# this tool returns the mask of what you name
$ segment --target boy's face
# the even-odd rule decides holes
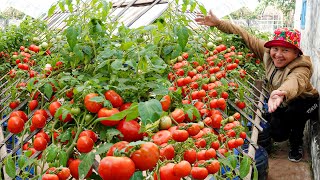
[[[275,66],[279,68],[285,67],[287,65],[296,58],[297,58],[299,53],[298,50],[291,48],[279,46],[273,46],[275,47],[271,47],[270,51],[270,55],[273,61]]]

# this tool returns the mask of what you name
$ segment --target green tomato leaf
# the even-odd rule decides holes
[[[240,167],[240,177],[242,180],[245,176],[246,177],[250,170],[251,160],[248,156],[243,156],[243,159],[241,160]]]
[[[150,100],[145,102],[141,102],[138,104],[138,108],[139,114],[141,118],[142,123],[144,126],[150,123],[152,123],[159,119],[162,113],[162,107],[160,101],[153,99]]]
[[[180,46],[182,50],[183,51],[188,41],[189,35],[188,30],[185,26],[181,26],[178,30],[177,33],[178,39],[178,43]]]
[[[20,169],[21,169],[25,166],[27,161],[27,157],[24,155],[23,155],[19,157],[18,160],[18,165]]]
[[[73,49],[74,54],[75,52],[75,57],[77,60],[77,62],[82,61],[84,58],[84,54],[83,54],[81,46],[78,44],[76,44]]]
[[[7,173],[9,177],[14,178],[15,178],[16,174],[15,164],[11,155],[7,157],[7,159],[6,157],[4,161],[6,172]]]
[[[108,151],[113,144],[111,143],[104,143],[100,145],[99,146],[96,150],[95,154],[98,155],[108,152]]]
[[[170,46],[172,45],[168,46],[165,46],[163,50],[164,55],[168,55],[169,54],[174,50],[174,46]]]
[[[236,155],[230,155],[228,158],[230,162],[232,169],[235,169],[237,165],[237,159]]]
[[[126,70],[129,68],[125,68],[123,65],[122,61],[123,60],[117,59],[111,63],[111,67],[115,70]]]
[[[93,163],[95,158],[95,154],[92,152],[90,152],[86,154],[81,161],[78,168],[79,172],[79,175],[80,179],[84,179],[84,178],[87,174],[92,166]]]
[[[171,55],[171,59],[173,59],[181,55],[182,51],[182,49],[180,45],[176,45],[174,49],[174,50]]]
[[[135,103],[131,104],[131,105],[129,109],[128,108],[128,113],[126,117],[126,121],[129,121],[135,119],[139,116],[138,105],[138,103]]]
[[[44,92],[45,96],[49,99],[51,98],[53,93],[53,89],[51,85],[47,83],[44,85]]]
[[[125,51],[129,49],[134,43],[135,42],[130,41],[128,42],[122,43],[120,47],[121,49]]]
[[[139,180],[144,179],[144,177],[142,173],[142,171],[137,171],[132,175],[134,176],[131,176],[130,180]]]
[[[207,11],[205,7],[203,5],[199,5],[199,8],[202,14],[205,16],[207,15]]]
[[[141,71],[138,73],[144,73],[148,72],[149,67],[147,62],[145,58],[142,58],[138,63],[138,71]]]
[[[107,142],[111,142],[112,140],[115,136],[120,136],[118,135],[122,136],[121,132],[119,130],[112,128],[111,128],[107,130],[106,133],[106,138]]]
[[[56,4],[54,5],[52,5],[48,11],[48,17],[51,17],[53,14],[56,8]]]
[[[46,160],[48,163],[53,162],[55,160],[58,153],[58,147],[56,145],[52,144],[50,146],[46,148],[45,153],[46,155],[47,153],[46,158],[47,156]]]
[[[139,141],[141,140],[137,141],[131,142],[126,146],[131,147],[129,146],[134,146],[141,145],[147,143],[144,141]]]
[[[104,97],[100,96],[96,96],[91,98],[90,97],[90,101],[96,102],[100,103],[105,101],[106,99]]]
[[[62,142],[66,142],[66,141],[71,139],[72,135],[71,130],[69,129],[67,130],[58,136],[58,139]]]
[[[72,51],[74,47],[77,43],[77,38],[79,34],[79,33],[76,29],[75,27],[71,26],[66,29],[66,33],[67,41],[71,49]]]
[[[64,8],[65,2],[64,1],[60,1],[59,4],[59,8],[60,6],[61,11],[65,11],[65,6]]]
[[[59,160],[60,166],[66,167],[68,159],[68,157],[67,152],[63,151],[60,151],[59,154]]]
[[[258,171],[256,165],[254,165],[253,168],[253,180],[258,180]]]

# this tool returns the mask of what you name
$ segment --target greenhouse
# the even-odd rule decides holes
[[[1,0],[0,13],[0,179],[39,180],[93,179],[102,180],[194,180],[198,179],[213,180],[320,180],[320,126],[319,122],[320,60],[320,15],[317,9],[320,5],[318,1],[294,0],[220,0],[216,1],[202,0],[48,0],[44,1],[26,0]]]

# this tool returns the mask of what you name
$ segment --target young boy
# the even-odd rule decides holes
[[[253,53],[263,60],[264,67],[266,71],[266,77],[268,89],[271,93],[268,102],[268,109],[271,114],[271,135],[274,141],[279,142],[289,139],[290,147],[288,158],[290,161],[299,162],[303,156],[303,132],[307,119],[316,119],[318,114],[318,102],[319,94],[309,81],[312,75],[312,63],[309,56],[304,56],[300,46],[300,31],[288,28],[279,28],[274,31],[274,36],[272,40],[266,42],[251,35],[243,29],[238,26],[219,19],[210,11],[208,16],[199,15],[195,20],[198,24],[203,25],[213,26],[226,33],[231,33],[240,35]]]

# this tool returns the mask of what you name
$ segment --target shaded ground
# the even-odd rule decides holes
[[[288,160],[288,154],[289,150],[287,141],[280,143],[274,143],[273,149],[269,155],[269,167],[268,180],[313,180],[313,177],[311,169],[311,162],[309,154],[307,147],[307,145],[304,145],[304,155],[303,159],[299,163],[295,163]]]

